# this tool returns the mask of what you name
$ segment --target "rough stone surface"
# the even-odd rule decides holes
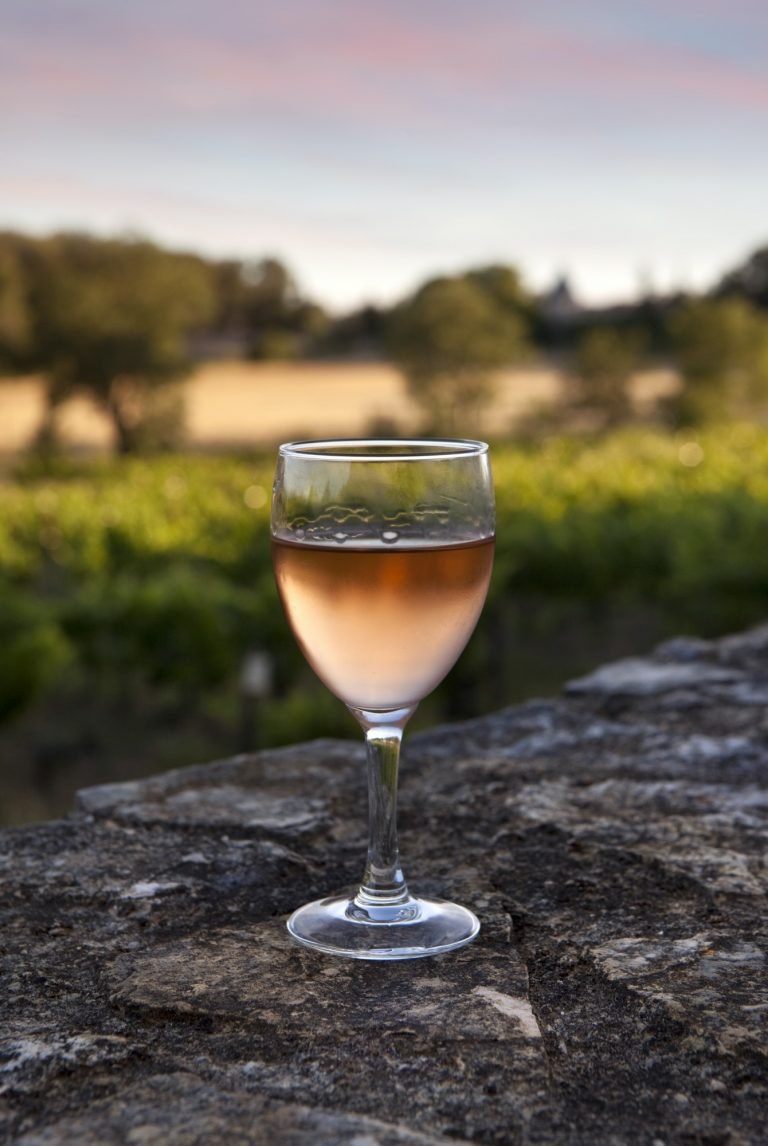
[[[284,916],[302,901],[352,885],[363,863],[366,805],[360,745],[327,741],[191,768],[141,782],[86,790],[69,820],[0,833],[0,1140],[30,1146],[280,1143],[385,1146],[450,1142],[635,1146],[750,1146],[768,1141],[766,842],[768,823],[768,627],[716,642],[671,640],[651,658],[610,665],[572,685],[564,699],[533,703],[407,739],[401,793],[401,842],[407,871],[416,890],[454,896],[477,910],[484,928],[477,943],[451,956],[386,965],[334,960],[291,945]]]

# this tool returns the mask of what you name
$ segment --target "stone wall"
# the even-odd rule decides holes
[[[481,937],[452,956],[390,964],[332,959],[290,944],[284,916],[302,901],[351,885],[362,872],[366,810],[361,746],[325,741],[178,771],[146,781],[86,790],[68,820],[0,833],[0,1008],[0,1137],[23,1146],[226,1143],[348,1144],[352,1146],[454,1142],[748,1146],[768,1141],[766,922],[765,912],[768,739],[768,628],[717,642],[674,640],[649,659],[619,662],[571,685],[566,695],[406,739],[401,788],[401,846],[413,888],[456,897],[481,915]]]

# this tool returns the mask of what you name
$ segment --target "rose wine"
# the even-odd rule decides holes
[[[477,623],[487,591],[493,562],[494,538],[449,545],[409,544],[356,546],[354,542],[330,546],[273,540],[274,567],[278,588],[289,622],[307,660],[327,687],[344,702],[357,709],[388,710],[413,706],[438,685],[457,659]]]

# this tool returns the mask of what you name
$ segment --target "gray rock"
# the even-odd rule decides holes
[[[601,694],[650,695],[675,689],[706,684],[736,681],[742,676],[738,672],[704,662],[699,656],[691,659],[667,662],[661,659],[641,658],[625,658],[602,667],[587,676],[569,682],[565,689],[573,694]]]
[[[214,1089],[205,1077],[186,1072],[155,1076],[132,1086],[119,1096],[95,1103],[85,1117],[76,1115],[64,1119],[54,1127],[16,1139],[20,1146],[79,1146],[82,1142],[97,1141],[103,1146],[194,1146],[200,1143],[220,1143],[235,1146],[271,1146],[282,1141],[297,1146],[437,1146],[458,1140],[411,1131],[405,1126],[341,1112],[328,1112],[300,1105],[272,1101],[247,1089],[249,1072],[244,1071],[240,1088],[233,1080]]]
[[[483,927],[477,943],[450,956],[387,965],[335,960],[290,944],[284,918],[300,902],[350,886],[360,874],[367,831],[363,751],[358,743],[321,741],[81,792],[76,812],[66,821],[0,833],[0,1140],[32,1146],[59,1144],[338,1143],[358,1146],[466,1143],[743,1146],[763,1142],[768,1100],[766,922],[768,806],[768,627],[719,642],[668,641],[655,656],[607,666],[570,687],[568,695],[406,738],[401,791],[401,843],[407,871],[416,890],[453,896],[477,910]]]

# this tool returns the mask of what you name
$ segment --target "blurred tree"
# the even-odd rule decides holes
[[[6,232],[0,234],[0,368],[15,370],[24,365],[31,349],[32,324],[24,259],[25,241],[19,236]]]
[[[211,327],[214,332],[236,336],[241,340],[247,354],[255,358],[296,358],[324,331],[327,319],[321,307],[302,298],[295,280],[283,263],[272,257],[250,262],[228,261],[215,264],[212,269],[216,299],[215,311]]]
[[[57,623],[53,611],[33,594],[18,589],[3,581],[0,585],[0,712],[0,722],[20,712],[46,691],[47,687],[61,679],[72,666],[74,650]]]
[[[217,261],[211,268],[215,302],[210,324],[212,330],[228,333],[239,333],[243,330],[245,321],[244,312],[244,302],[245,286],[242,273],[243,264],[237,260]]]
[[[242,269],[242,278],[246,288],[247,305],[258,322],[265,325],[279,325],[287,315],[291,314],[299,301],[299,292],[294,278],[281,261],[273,257],[267,257],[260,260],[244,263]]]
[[[534,298],[524,285],[518,271],[513,267],[501,264],[492,264],[485,267],[471,269],[463,277],[483,290],[502,310],[521,315],[529,322],[533,319],[536,307]]]
[[[672,407],[675,418],[681,424],[697,424],[727,417],[748,417],[765,412],[768,407],[768,320],[749,303],[741,299],[731,298],[722,300],[699,300],[686,303],[670,318],[670,331],[674,354],[682,376],[682,388]]]
[[[731,271],[724,276],[716,289],[715,294],[722,297],[726,296],[741,295],[762,308],[768,308],[768,246],[764,246],[756,251],[740,266]]]
[[[582,336],[572,357],[569,374],[574,406],[596,412],[606,428],[622,424],[632,415],[632,405],[629,387],[630,380],[640,367],[643,354],[643,339],[638,331],[629,329],[622,331],[612,328],[594,328]]]
[[[125,454],[151,444],[165,444],[178,428],[181,410],[178,401],[168,397],[168,386],[185,375],[189,366],[185,340],[191,329],[207,322],[213,310],[212,282],[206,264],[196,257],[171,253],[143,240],[97,240],[83,235],[65,234],[40,244],[33,291],[36,352],[49,378],[48,396],[49,412],[42,436],[52,436],[57,405],[76,391],[87,393],[112,419],[118,451]]]
[[[429,430],[445,433],[467,433],[467,424],[473,425],[493,394],[493,372],[522,355],[527,348],[527,331],[525,322],[518,314],[506,312],[479,284],[468,277],[431,280],[394,310],[390,321],[389,344],[392,357],[404,372],[410,393],[423,409]]]
[[[388,312],[377,306],[367,304],[357,309],[332,320],[326,317],[324,329],[320,330],[314,345],[319,354],[325,356],[351,358],[360,360],[379,359],[384,356],[387,333]]]

